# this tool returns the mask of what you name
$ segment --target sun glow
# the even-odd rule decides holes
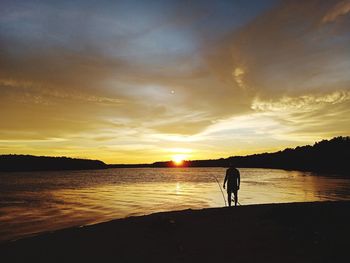
[[[185,155],[184,155],[178,154],[180,155],[174,155],[172,158],[173,163],[177,166],[181,166],[182,165],[185,158]]]

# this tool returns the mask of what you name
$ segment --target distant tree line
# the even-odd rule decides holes
[[[103,162],[98,160],[79,159],[64,157],[49,157],[43,156],[21,155],[0,155],[0,171],[36,171],[59,170],[74,170],[97,169],[104,169],[109,167]]]
[[[349,174],[350,141],[350,136],[343,137],[341,136],[328,140],[324,140],[317,142],[312,146],[308,145],[294,148],[288,148],[282,151],[271,153],[256,154],[245,156],[234,156],[226,158],[207,160],[202,160],[184,161],[182,167],[227,167],[230,165],[243,168],[271,168],[291,170],[295,170],[312,171]],[[149,166],[153,167],[176,167],[170,160],[169,162],[156,162]]]
[[[118,168],[138,168],[149,167],[153,168],[170,167],[227,167],[231,165],[240,168],[271,168],[291,170],[297,170],[333,173],[350,175],[349,163],[350,149],[350,136],[343,137],[341,136],[328,140],[323,140],[312,145],[308,145],[294,148],[288,148],[282,151],[249,155],[245,156],[234,156],[226,158],[203,160],[184,161],[181,166],[177,166],[171,161],[161,162],[157,162],[150,164],[114,164],[108,165],[101,161],[97,160],[78,159],[63,157],[51,157],[24,155],[0,155],[0,171],[26,171],[61,170],[74,170],[95,169]]]

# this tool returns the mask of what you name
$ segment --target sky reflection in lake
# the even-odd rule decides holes
[[[199,209],[209,207],[221,207],[225,204],[219,187],[214,177],[222,184],[225,172],[225,168],[201,168],[153,169],[112,169],[96,171],[35,172],[31,173],[4,173],[0,175],[0,241],[24,236],[29,234],[72,226],[90,224],[123,217],[147,214],[154,212],[187,209]],[[239,193],[239,200],[242,205],[268,203],[296,202],[334,200],[350,200],[350,180],[334,176],[324,176],[303,172],[268,169],[241,169],[241,189]]]

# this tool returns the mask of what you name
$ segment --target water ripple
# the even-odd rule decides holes
[[[71,226],[90,224],[128,216],[142,215],[154,212],[192,208],[219,207],[225,204],[219,188],[213,176],[222,184],[225,172],[224,168],[208,168],[154,169],[146,168],[144,169],[113,169],[92,171],[36,172],[30,173],[0,173],[0,240],[12,239],[39,232],[53,230]],[[344,178],[319,176],[309,173],[268,169],[240,169],[242,180],[240,194],[240,204],[251,204],[287,202],[329,200],[350,200],[350,181]]]

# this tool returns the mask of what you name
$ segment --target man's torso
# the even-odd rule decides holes
[[[233,168],[229,168],[226,173],[228,178],[227,179],[227,183],[228,189],[233,190],[237,189],[238,187],[238,183],[239,171],[237,169]]]

